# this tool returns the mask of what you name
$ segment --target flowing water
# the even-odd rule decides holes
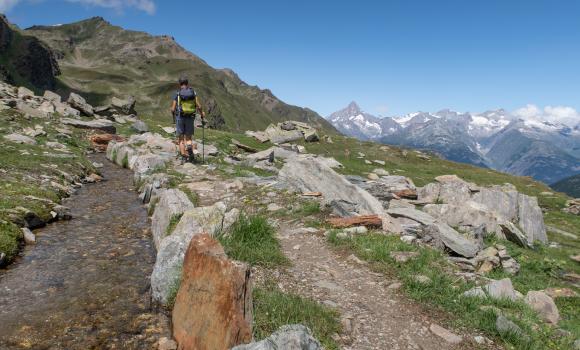
[[[93,159],[104,164],[102,172],[106,181],[84,186],[63,204],[71,208],[73,217],[71,221],[55,223],[36,231],[38,244],[26,246],[21,258],[6,270],[0,270],[0,349],[150,349],[159,337],[168,335],[168,323],[166,317],[151,310],[149,288],[149,278],[155,259],[155,252],[150,238],[147,214],[132,187],[132,173],[109,163],[101,154]]]

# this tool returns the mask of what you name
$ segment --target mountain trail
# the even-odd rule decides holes
[[[280,223],[281,230],[279,236],[284,253],[291,260],[292,266],[287,269],[288,278],[280,278],[279,282],[283,288],[330,306],[335,307],[340,311],[343,330],[340,341],[344,349],[418,349],[425,350],[448,349],[471,349],[475,347],[486,348],[477,344],[468,336],[463,336],[463,341],[458,345],[450,344],[430,331],[431,323],[441,324],[435,315],[430,314],[416,304],[400,295],[396,287],[397,280],[390,280],[382,274],[373,272],[361,261],[352,255],[347,257],[330,249],[321,234],[303,233],[290,223]]]

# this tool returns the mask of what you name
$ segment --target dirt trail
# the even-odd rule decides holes
[[[289,224],[281,224],[280,239],[284,252],[292,260],[292,267],[288,269],[290,279],[280,278],[283,288],[338,308],[344,320],[345,330],[343,337],[344,349],[421,349],[428,350],[472,348],[467,340],[457,346],[451,345],[429,331],[429,327],[434,321],[415,304],[398,294],[396,290],[387,288],[396,281],[387,280],[382,274],[375,273],[354,257],[344,258],[329,248],[323,237],[312,233],[301,233]]]

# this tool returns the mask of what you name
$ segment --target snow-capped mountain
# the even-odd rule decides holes
[[[365,140],[371,140],[388,144],[400,145],[432,151],[447,159],[495,169],[519,175],[531,176],[547,183],[552,183],[569,176],[580,173],[580,124],[573,126],[532,118],[523,119],[502,109],[488,111],[475,114],[458,112],[446,109],[434,113],[426,112],[415,112],[403,116],[379,118],[363,111],[353,101],[348,107],[329,116],[329,121],[343,134]]]
[[[355,101],[353,101],[345,108],[332,114],[327,118],[341,133],[364,140],[374,139],[381,136],[383,132],[383,128],[381,125],[381,119],[362,111]]]

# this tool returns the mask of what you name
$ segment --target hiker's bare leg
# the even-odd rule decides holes
[[[185,143],[185,137],[184,135],[180,135],[179,138],[179,150],[181,155],[183,156],[187,156],[186,148]]]

